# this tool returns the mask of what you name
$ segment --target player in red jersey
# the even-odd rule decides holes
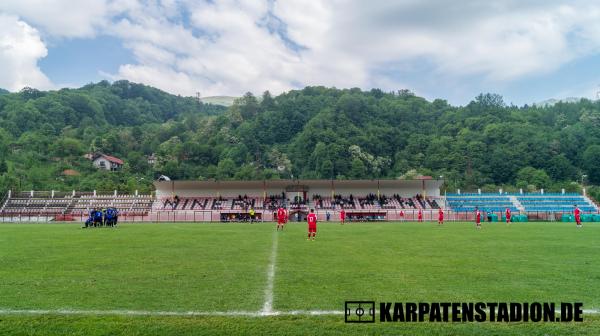
[[[419,209],[418,214],[418,222],[422,222],[423,220],[423,216],[422,211],[423,210]]]
[[[581,220],[581,211],[578,207],[577,205],[573,205],[575,206],[574,213],[576,224],[578,229],[582,227]]]
[[[479,209],[477,207],[476,209],[476,225],[477,229],[480,229],[481,227],[481,213]]]
[[[282,207],[280,206],[277,211],[277,221],[278,219],[277,226],[277,230],[279,230],[281,228],[282,231],[287,220],[287,215],[286,210]]]
[[[511,220],[511,212],[510,208],[506,208],[505,215],[507,225],[510,224]]]
[[[314,209],[311,209],[309,214],[307,215],[308,231],[308,236],[307,240],[310,240],[312,234],[312,240],[315,240],[315,238],[317,227],[317,217],[315,213],[314,214]]]
[[[443,225],[444,223],[444,213],[442,208],[440,208],[438,214],[438,225]]]
[[[402,221],[404,221],[404,212],[401,210],[399,214],[401,222]]]
[[[343,207],[342,206],[340,213],[340,220],[342,226],[345,223],[346,213]]]

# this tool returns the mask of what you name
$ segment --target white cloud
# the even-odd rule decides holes
[[[522,3],[514,1],[491,2],[467,1],[448,4],[438,1],[407,1],[396,3],[380,0],[372,2],[335,0],[327,1],[244,1],[225,0],[212,2],[181,1],[179,9],[190,13],[192,28],[153,16],[145,8],[138,8],[137,13],[115,27],[115,31],[125,39],[140,40],[153,44],[155,48],[149,48],[147,44],[130,44],[140,63],[122,68],[118,75],[133,80],[144,78],[151,67],[156,78],[152,82],[166,89],[173,73],[186,74],[187,82],[195,87],[178,93],[201,91],[205,94],[239,94],[249,90],[256,92],[268,89],[277,92],[304,85],[328,85],[342,87],[363,87],[380,86],[386,89],[395,89],[404,86],[405,81],[395,72],[386,76],[385,68],[395,69],[410,68],[424,62],[429,66],[425,75],[456,80],[468,76],[479,76],[491,82],[507,82],[527,76],[550,72],[579,57],[598,52],[600,45],[600,10],[592,6],[563,1]],[[260,23],[269,15],[276,17],[285,31],[273,32]],[[159,51],[162,47],[176,58],[158,65],[156,59],[165,59]],[[290,43],[301,48],[290,47]]]
[[[515,0],[491,1],[469,0],[451,2],[438,0],[371,1],[349,0],[204,0],[94,0],[84,1],[56,0],[4,0],[0,5],[0,11],[15,14],[47,35],[71,38],[106,34],[118,36],[133,53],[136,62],[122,65],[114,77],[147,83],[174,93],[189,95],[199,91],[204,95],[222,94],[239,95],[246,91],[260,92],[268,89],[275,93],[306,85],[395,89],[404,88],[420,79],[402,77],[416,68],[422,83],[450,82],[459,84],[463,79],[476,77],[485,82],[505,84],[531,76],[550,73],[570,62],[600,52],[600,7],[586,1],[538,0],[524,2]]]
[[[0,87],[13,91],[17,91],[26,86],[42,89],[47,89],[52,87],[50,81],[41,71],[37,65],[38,60],[46,56],[47,50],[39,35],[38,31],[16,17],[2,14],[0,12],[0,75]]]
[[[2,0],[0,3],[0,12],[16,15],[48,34],[60,37],[90,37],[95,34],[97,28],[105,25],[108,21],[108,16],[112,14],[111,8],[125,1],[121,0],[110,1],[106,0],[87,0],[83,1],[63,0]]]
[[[349,58],[361,60],[367,68],[388,63],[411,63],[425,60],[433,64],[434,70],[444,75],[461,76],[477,74],[492,80],[511,80],[522,76],[550,71],[575,58],[589,52],[598,52],[599,41],[580,49],[570,39],[573,32],[582,35],[596,31],[600,20],[599,12],[588,6],[569,6],[548,2],[543,6],[530,6],[516,5],[505,2],[503,7],[496,2],[453,2],[450,7],[439,1],[406,2],[392,5],[386,1],[354,2],[346,6],[338,5],[335,9],[342,9],[328,22],[329,30],[315,32],[314,23],[294,19],[299,10],[287,1],[282,3],[281,15],[286,22],[297,22],[293,27],[294,35],[316,46],[324,55],[340,51]],[[303,37],[303,32],[309,32],[309,38]]]
[[[136,81],[146,78],[152,73],[152,83],[167,90],[184,82],[192,85],[185,90],[181,89],[176,93],[191,94],[199,90],[204,95],[218,95],[223,94],[238,95],[246,91],[260,92],[267,90],[278,93],[296,87],[313,84],[345,86],[352,81],[356,87],[366,83],[367,74],[362,60],[347,56],[343,51],[323,53],[319,45],[308,43],[321,41],[318,30],[314,30],[313,40],[294,39],[294,32],[290,30],[288,36],[264,23],[267,18],[274,13],[269,1],[221,1],[216,3],[192,2],[185,4],[191,19],[190,28],[158,18],[152,18],[143,10],[119,22],[112,31],[125,39],[144,42],[127,44],[133,51],[139,63],[120,67],[118,76]],[[318,15],[331,15],[318,5],[306,9],[301,16],[314,18],[310,22],[318,22]],[[165,59],[164,50],[176,59],[157,65],[156,60]],[[187,76],[177,84],[171,83],[174,74]],[[300,50],[290,47],[290,43],[301,46]],[[319,13],[305,12],[313,9]]]

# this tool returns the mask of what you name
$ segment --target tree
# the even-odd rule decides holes
[[[2,175],[8,172],[8,168],[7,164],[5,160],[0,159],[0,175]]]
[[[551,183],[551,179],[545,171],[541,169],[536,169],[532,167],[526,167],[519,170],[517,174],[517,186],[526,188],[531,185],[535,190],[543,188],[548,188]]]
[[[557,181],[562,181],[571,180],[575,178],[576,173],[576,169],[566,157],[563,153],[552,157],[548,162],[545,169],[548,173],[551,178]]]
[[[54,155],[61,158],[66,157],[70,157],[81,156],[84,152],[84,148],[80,140],[72,138],[61,138],[52,144],[51,149]]]
[[[587,173],[589,182],[596,184],[600,184],[600,145],[592,145],[585,150],[583,154],[582,159],[583,167]]]
[[[275,107],[275,101],[272,96],[270,92],[268,90],[263,93],[260,105],[263,110],[268,110],[274,107]]]
[[[6,131],[4,129],[0,128],[0,157],[6,157],[8,154],[9,144],[10,134]]]
[[[366,176],[366,168],[362,160],[358,158],[354,158],[351,163],[351,166],[349,174],[350,177],[358,179],[367,177]]]
[[[502,96],[498,94],[487,93],[485,94],[481,94],[476,97],[475,102],[483,107],[487,108],[494,107],[501,108],[505,106],[505,104]]]
[[[266,91],[259,100],[249,92],[228,108],[199,103],[191,97],[174,96],[148,86],[125,81],[111,83],[105,81],[80,88],[45,92],[28,89],[20,93],[0,94],[0,159],[11,169],[1,177],[5,186],[21,178],[23,187],[67,189],[132,188],[134,179],[143,177],[150,182],[159,172],[179,179],[211,178],[234,179],[288,178],[292,175],[313,178],[378,178],[397,177],[411,170],[421,174],[444,175],[451,187],[472,190],[485,185],[490,188],[519,186],[533,190],[540,188],[573,190],[580,181],[581,173],[588,175],[587,183],[599,183],[598,147],[600,143],[600,106],[589,100],[543,106],[507,106],[500,95],[481,94],[466,106],[455,107],[440,99],[430,102],[407,90],[385,93],[378,89],[369,90],[310,87],[273,96]],[[81,154],[91,151],[102,151],[125,159],[127,168],[118,173],[100,175]],[[57,180],[63,170],[71,167],[81,173],[80,177]],[[155,152],[159,162],[151,167],[146,164],[146,157]],[[151,189],[151,183],[147,182],[138,186]]]
[[[240,168],[233,176],[235,180],[251,180],[255,179],[256,173],[256,168],[249,164],[246,164],[241,167]]]
[[[251,92],[247,92],[243,97],[238,100],[238,104],[241,116],[245,120],[251,119],[258,113],[260,106],[257,99]]]
[[[220,160],[217,166],[216,175],[217,178],[221,180],[227,180],[232,178],[236,172],[236,166],[234,161],[233,160],[229,158],[225,158],[225,159]]]

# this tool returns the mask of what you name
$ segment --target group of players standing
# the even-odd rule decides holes
[[[574,210],[574,216],[577,228],[582,228],[581,219],[581,211],[576,204],[574,205],[575,209]],[[481,223],[482,213],[476,206],[475,211],[475,220],[477,229],[481,229]],[[438,212],[438,225],[442,225],[444,222],[444,214],[443,209],[440,208]],[[506,208],[505,213],[505,218],[507,225],[509,225],[512,217],[510,208]],[[422,213],[419,209],[419,222],[422,222]]]
[[[117,225],[118,219],[119,214],[117,209],[112,207],[108,207],[110,208],[102,209],[97,208],[90,210],[88,219],[85,222],[85,226],[82,228],[95,227],[100,227],[104,226],[109,227],[114,227]]]
[[[317,216],[314,211],[314,209],[310,209],[310,213],[307,215],[308,231],[308,235],[307,240],[311,240],[314,241],[316,237],[317,225]],[[277,231],[284,229],[284,225],[288,222],[288,215],[286,209],[280,206],[277,211]],[[340,224],[345,224],[346,215],[345,210],[342,208],[340,212]]]
[[[307,240],[315,240],[317,228],[317,215],[315,214],[314,209],[310,209],[310,213],[307,215],[308,233]],[[277,214],[277,230],[283,230],[284,226],[288,219],[287,212],[283,207],[279,207]],[[574,215],[577,228],[582,228],[581,219],[581,211],[575,204]],[[481,229],[482,212],[477,208],[475,210],[475,223],[477,229]],[[444,212],[441,207],[438,211],[438,225],[444,225]],[[507,225],[511,223],[512,216],[510,207],[505,209],[505,217]],[[346,215],[345,210],[342,208],[340,212],[340,224],[345,224]],[[419,209],[418,218],[419,223],[423,221],[422,211]]]

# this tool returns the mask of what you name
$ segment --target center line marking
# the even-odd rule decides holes
[[[261,311],[263,315],[273,315],[273,291],[274,287],[275,267],[277,255],[278,243],[278,231],[274,231],[273,236],[273,241],[271,253],[267,270],[267,285],[264,292],[265,296],[263,307]]]

